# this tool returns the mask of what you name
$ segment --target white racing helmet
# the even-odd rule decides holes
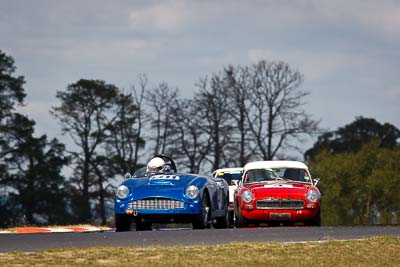
[[[147,165],[146,172],[149,173],[162,173],[164,169],[165,165],[165,161],[161,158],[160,157],[156,157],[152,159],[151,159]]]

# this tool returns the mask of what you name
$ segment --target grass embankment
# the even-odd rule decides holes
[[[247,243],[241,242],[224,245],[179,247],[97,247],[82,249],[61,249],[30,253],[8,253],[0,254],[0,266],[103,266],[203,266],[244,266],[248,267],[253,266],[356,266],[400,266],[400,258],[398,254],[400,250],[400,237],[379,237],[362,240],[295,243],[279,243],[275,242],[259,243]]]
[[[10,228],[0,228],[0,232],[8,233],[12,233],[25,232],[23,231],[18,231],[20,230],[32,228],[39,229],[52,229],[50,228],[57,229],[65,229],[72,228],[70,229],[77,228],[91,228],[95,227],[101,230],[110,230],[111,228],[107,226],[96,226],[85,224],[82,224],[78,225],[66,225],[62,226],[60,225],[40,226],[22,226]]]

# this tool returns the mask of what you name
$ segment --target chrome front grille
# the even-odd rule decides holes
[[[298,200],[278,199],[268,199],[266,200],[258,200],[256,203],[256,208],[259,209],[303,209],[304,205],[304,201],[302,200]]]
[[[183,209],[184,207],[184,202],[176,200],[161,198],[152,198],[148,199],[144,199],[135,201],[131,203],[131,205],[133,210],[142,209],[158,210],[179,209]]]

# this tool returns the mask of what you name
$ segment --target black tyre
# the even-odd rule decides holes
[[[131,227],[132,217],[131,215],[121,214],[115,214],[115,224],[116,232],[130,231]]]
[[[315,216],[311,219],[306,221],[305,224],[305,225],[310,226],[321,226],[321,217],[320,210],[319,208]]]
[[[214,225],[215,228],[228,228],[230,225],[230,212],[226,208],[225,215],[216,219],[216,223]]]
[[[152,231],[152,223],[150,222],[143,222],[139,217],[136,221],[136,231]]]
[[[232,211],[229,211],[229,227],[234,227],[235,223],[235,217],[234,210],[230,210]]]
[[[248,221],[244,218],[242,214],[242,210],[240,206],[240,204],[237,209],[237,213],[235,213],[236,218],[235,222],[235,226],[238,227],[244,227],[248,225]]]
[[[204,193],[202,197],[202,209],[200,214],[195,216],[193,222],[192,221],[193,229],[203,229],[207,227],[209,223],[210,215],[210,207],[208,195],[207,193]]]
[[[282,225],[283,223],[280,221],[269,221],[268,224],[268,226],[273,227],[278,227]]]

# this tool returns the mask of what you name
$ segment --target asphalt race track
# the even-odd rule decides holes
[[[135,232],[112,232],[114,231],[102,232],[72,233],[49,233],[27,234],[0,234],[0,253],[16,251],[27,252],[58,248],[73,248],[99,246],[135,246],[139,247],[148,246],[177,246],[222,244],[237,241],[264,242],[274,241],[279,242],[291,242],[314,241],[359,239],[377,236],[400,236],[400,226],[365,226],[361,227],[278,227],[227,229],[206,229],[202,230],[182,229],[158,230]]]

